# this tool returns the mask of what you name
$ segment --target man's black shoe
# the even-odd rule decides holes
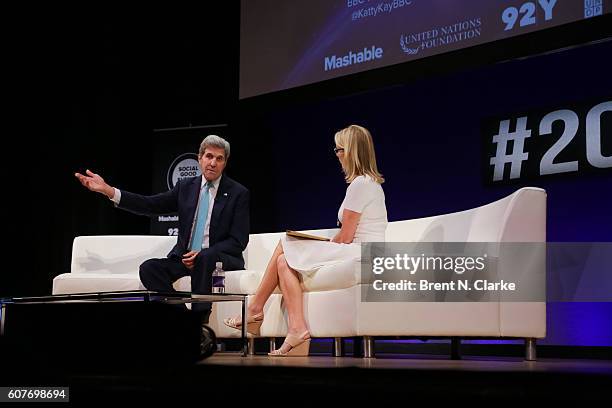
[[[202,325],[201,337],[200,344],[200,358],[203,359],[208,357],[212,355],[216,350],[216,346],[217,342],[216,340],[216,336],[214,332],[210,327],[206,325]]]

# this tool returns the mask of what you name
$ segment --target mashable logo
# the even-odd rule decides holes
[[[324,70],[327,71],[338,69],[352,65],[377,60],[383,58],[383,49],[379,47],[373,46],[370,48],[365,48],[358,52],[351,51],[347,54],[339,57],[335,55],[325,57],[324,62]]]

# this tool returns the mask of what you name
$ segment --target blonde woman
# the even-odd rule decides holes
[[[342,167],[348,187],[338,214],[341,228],[330,242],[295,239],[290,237],[283,237],[273,253],[257,291],[249,302],[247,321],[247,330],[251,333],[257,335],[264,318],[263,309],[266,302],[277,286],[280,286],[288,313],[288,322],[289,332],[281,348],[270,353],[271,356],[308,356],[310,341],[310,335],[303,311],[303,291],[301,285],[302,275],[315,273],[320,267],[360,258],[360,242],[377,242],[384,241],[387,224],[387,216],[384,193],[381,185],[384,181],[382,175],[378,172],[372,138],[369,131],[362,126],[352,125],[335,133],[335,146],[334,151]],[[239,329],[241,324],[241,316],[223,320],[227,326]]]

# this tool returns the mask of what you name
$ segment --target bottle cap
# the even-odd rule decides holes
[[[221,263],[223,262],[216,262],[216,268],[221,269],[222,269],[223,264]]]

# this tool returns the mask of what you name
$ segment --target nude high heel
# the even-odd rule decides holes
[[[258,336],[260,335],[260,329],[263,322],[264,316],[262,311],[261,313],[251,316],[247,316],[247,332],[253,335]],[[237,316],[230,318],[224,319],[224,324],[234,329],[241,330],[242,322],[241,316]]]
[[[268,353],[269,356],[280,357],[303,357],[309,355],[309,348],[311,340],[309,332],[307,330],[299,336],[288,334],[282,346],[277,350]]]

